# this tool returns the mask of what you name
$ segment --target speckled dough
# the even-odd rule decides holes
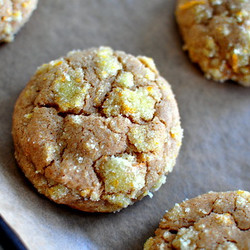
[[[208,79],[213,79],[219,81],[233,80],[247,87],[250,86],[250,5],[250,0],[178,0],[176,12],[177,19],[185,44],[184,49],[188,51],[190,57],[193,62],[198,63]]]
[[[135,57],[119,51],[114,51],[107,46],[83,51],[71,51],[67,56],[43,65],[39,68],[18,99],[15,108],[13,118],[13,135],[15,147],[15,155],[18,162],[25,174],[40,192],[56,202],[86,211],[110,212],[120,210],[147,195],[152,196],[152,191],[156,191],[165,181],[165,175],[172,170],[181,145],[182,133],[177,105],[170,86],[159,74],[152,59],[145,57]]]
[[[144,250],[162,249],[190,249],[188,250],[196,249],[223,250],[250,249],[250,193],[246,191],[237,191],[233,192],[216,193],[211,192],[186,201],[180,204],[176,204],[173,209],[166,213],[160,223],[159,227],[155,233],[156,236],[148,239],[144,246]]]
[[[29,18],[34,9],[36,8],[38,0],[0,0],[0,42],[9,42],[13,41],[14,37],[14,36]]]

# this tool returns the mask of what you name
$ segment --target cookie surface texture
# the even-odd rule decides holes
[[[198,64],[205,74],[207,78],[222,82],[228,80],[232,80],[241,84],[246,87],[250,86],[250,12],[250,0],[178,0],[177,4],[176,13],[177,20],[185,44],[184,49],[188,51],[190,57],[193,62]]]
[[[173,209],[166,213],[160,223],[159,228],[155,231],[155,236],[148,239],[144,246],[144,250],[163,249],[219,249],[223,250],[246,249],[250,249],[250,193],[246,191],[235,191],[233,192],[225,192],[217,193],[211,192],[186,201],[180,204],[176,204]]]
[[[37,5],[38,0],[0,0],[0,42],[9,42],[13,41],[14,37],[14,33],[15,35],[19,30],[28,20],[31,14],[36,7]]]
[[[18,163],[29,180],[34,184],[38,191],[58,203],[65,204],[84,211],[110,212],[120,210],[156,190],[165,182],[166,174],[172,171],[177,156],[181,145],[182,133],[177,105],[170,86],[167,81],[160,76],[152,59],[143,56],[135,57],[120,51],[114,51],[108,47],[102,47],[81,51],[71,51],[67,56],[43,65],[39,68],[17,100],[13,117],[13,136],[15,147],[15,155]]]

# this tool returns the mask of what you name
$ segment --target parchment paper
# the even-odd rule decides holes
[[[165,0],[40,0],[38,7],[29,21],[17,36],[14,42],[0,46],[0,213],[15,230],[30,249],[142,249],[144,241],[152,235],[165,211],[186,198],[191,198],[211,190],[222,191],[241,189],[250,190],[250,90],[231,83],[221,84],[206,80],[198,68],[189,62],[187,55],[181,49],[182,44],[174,18],[174,9],[175,1]],[[93,214],[81,212],[55,204],[37,193],[17,167],[14,159],[11,132],[11,121],[14,103],[19,94],[39,65],[64,55],[72,49],[84,49],[104,44],[135,55],[141,54],[153,57],[161,73],[171,84],[179,105],[185,135],[182,148],[173,172],[168,176],[166,184],[156,193],[152,199],[148,197],[116,214]]]

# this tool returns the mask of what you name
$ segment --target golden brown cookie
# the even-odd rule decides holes
[[[13,41],[14,37],[14,33],[15,35],[19,30],[28,20],[31,14],[36,7],[37,5],[38,0],[0,0],[0,42],[9,42]]]
[[[206,77],[219,81],[233,80],[247,87],[250,87],[250,0],[178,0],[176,12],[177,21],[185,43],[184,49],[188,51],[190,57],[193,62],[198,64],[204,72]]]
[[[156,236],[148,239],[144,246],[144,250],[162,249],[214,249],[221,250],[250,249],[250,193],[246,191],[237,191],[233,192],[223,192],[219,193],[211,192],[183,202],[180,204],[176,204],[173,209],[166,213],[160,223],[159,227],[155,233]]]
[[[19,165],[29,180],[34,184],[38,191],[58,203],[65,204],[81,210],[95,212],[108,212],[120,210],[156,190],[165,182],[166,174],[172,171],[177,156],[181,145],[182,133],[177,105],[170,86],[159,74],[152,59],[143,56],[135,57],[120,51],[114,51],[108,47],[101,47],[82,51],[71,51],[67,56],[43,65],[39,68],[19,97],[16,104],[13,117],[13,136],[15,147],[15,155]]]

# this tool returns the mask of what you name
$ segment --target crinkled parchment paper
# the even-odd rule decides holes
[[[182,44],[174,18],[174,9],[175,1],[171,0],[55,0],[40,0],[38,7],[29,21],[19,33],[13,43],[1,45],[0,52],[0,213],[15,230],[30,249],[141,249],[146,239],[153,234],[163,214],[176,203],[209,191],[223,191],[241,189],[250,190],[250,90],[231,83],[221,84],[206,80],[196,66],[190,63],[187,56],[181,49]],[[135,55],[146,55],[154,58],[161,73],[171,84],[177,99],[185,132],[182,148],[173,172],[168,176],[166,184],[151,198],[147,197],[117,214],[93,214],[81,212],[55,204],[37,193],[18,168],[14,159],[11,132],[11,122],[14,103],[19,94],[39,65],[61,56],[73,49],[84,49],[104,44]]]

